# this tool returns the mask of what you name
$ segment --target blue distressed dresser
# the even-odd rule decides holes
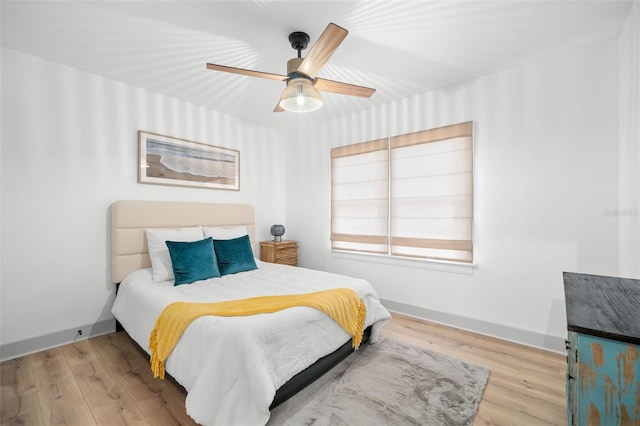
[[[608,426],[640,426],[640,280],[564,272],[563,276],[568,330],[567,348],[568,352],[567,394],[569,426],[597,425]]]

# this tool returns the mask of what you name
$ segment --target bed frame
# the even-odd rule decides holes
[[[255,253],[256,246],[254,212],[253,206],[245,204],[226,204],[122,200],[111,204],[111,257],[112,261],[111,279],[114,284],[118,284],[130,273],[136,270],[151,267],[144,229],[175,229],[200,225],[204,227],[227,227],[246,226]],[[278,389],[270,408],[271,409],[285,401],[328,371],[353,352],[351,337],[347,342],[331,354],[319,359],[316,363],[299,373]],[[370,326],[364,333],[363,343],[369,340],[371,330]],[[122,330],[118,323],[115,329]]]

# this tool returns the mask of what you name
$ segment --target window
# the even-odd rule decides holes
[[[473,259],[473,156],[472,121],[458,124],[332,149],[332,215],[331,232],[332,249],[340,250],[472,263]]]

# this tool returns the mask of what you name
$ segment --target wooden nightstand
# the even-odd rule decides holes
[[[297,241],[284,240],[279,242],[267,241],[260,242],[260,259],[266,262],[297,266]]]

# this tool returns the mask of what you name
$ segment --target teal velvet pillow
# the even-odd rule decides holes
[[[166,241],[172,263],[172,267],[175,278],[175,285],[188,284],[201,280],[221,276],[217,263],[212,241],[212,238],[205,239],[192,242],[184,242]]]
[[[246,235],[238,238],[226,240],[213,240],[213,244],[219,270],[221,275],[234,274],[240,272],[257,269],[249,237],[250,236]]]

